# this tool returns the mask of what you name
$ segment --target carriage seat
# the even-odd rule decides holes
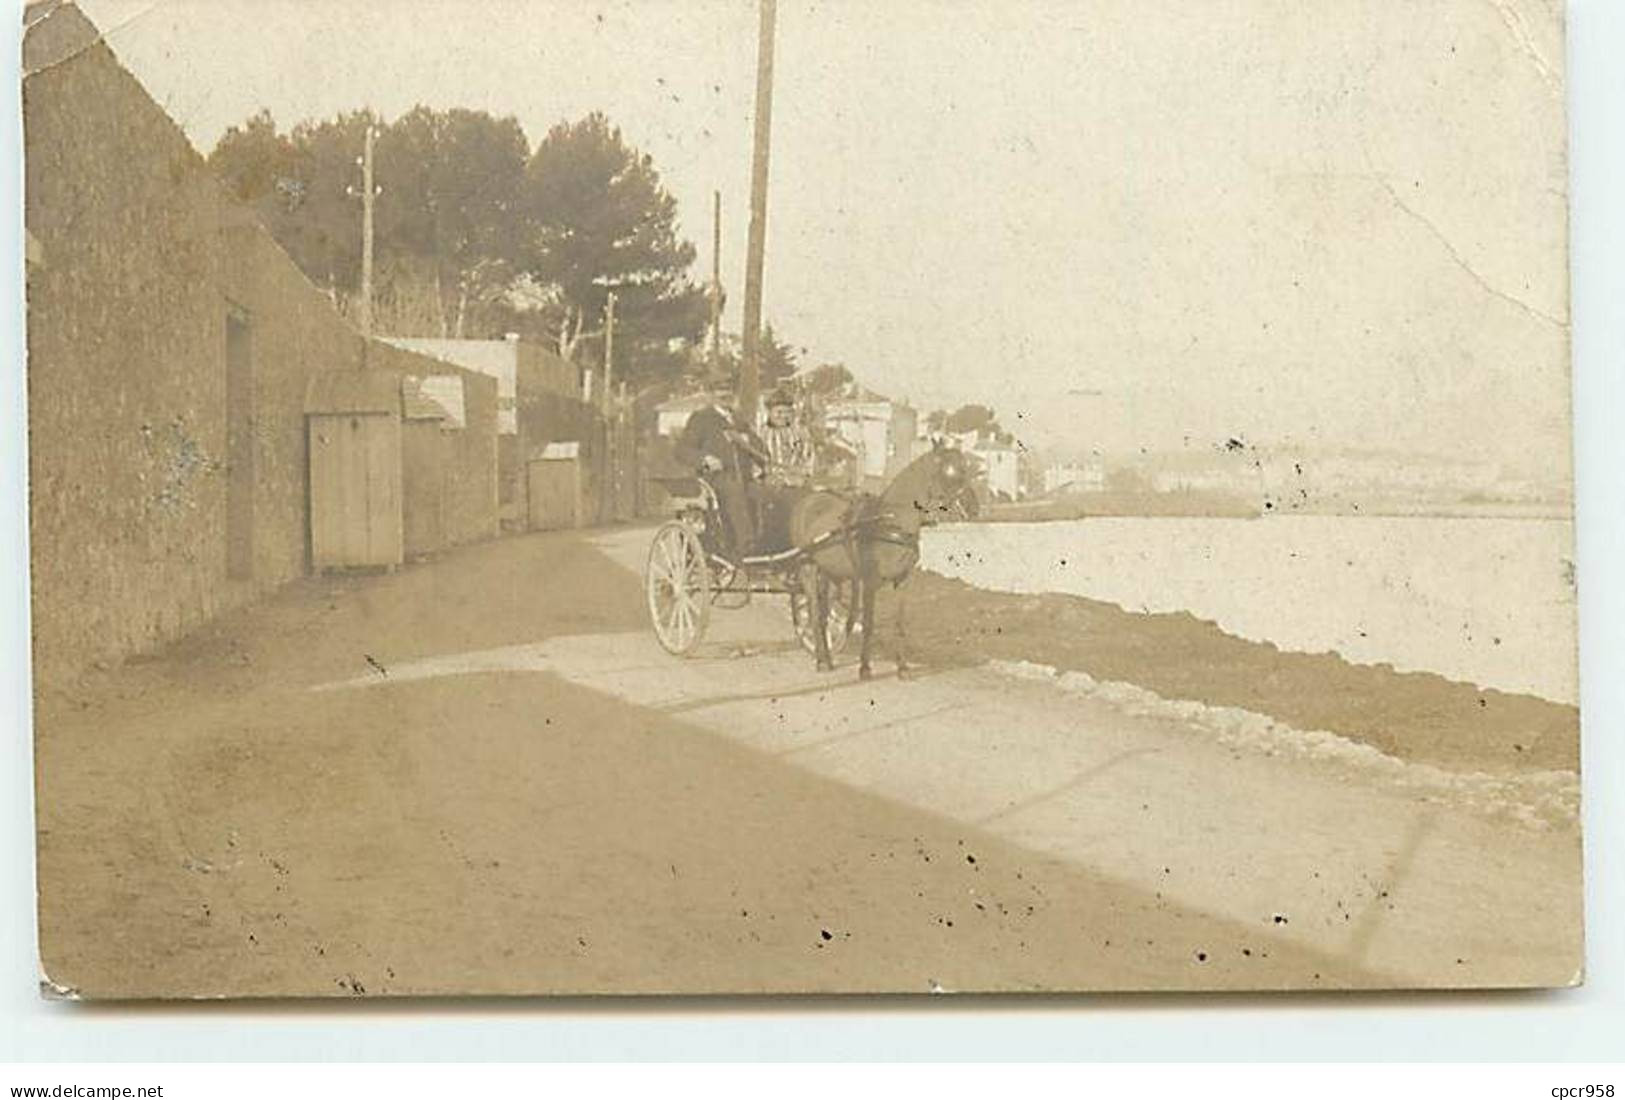
[[[661,488],[671,500],[672,504],[681,505],[692,503],[698,505],[704,501],[705,489],[699,476],[684,476],[652,477],[648,480]]]
[[[757,539],[750,552],[754,555],[770,555],[782,553],[792,549],[790,519],[795,503],[809,491],[804,487],[761,484],[759,488],[759,502]]]

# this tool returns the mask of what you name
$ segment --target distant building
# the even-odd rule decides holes
[[[1501,468],[1495,463],[1396,453],[1366,452],[1343,452],[1317,455],[1289,455],[1277,457],[1264,465],[1268,491],[1287,500],[1295,495],[1316,498],[1354,495],[1381,498],[1453,499],[1472,494],[1492,494],[1503,479]]]
[[[435,420],[448,430],[461,430],[467,427],[466,399],[464,376],[455,374],[405,375],[401,384],[402,416],[405,420]]]
[[[1021,453],[1018,448],[1011,444],[989,439],[981,441],[968,450],[982,462],[988,489],[995,497],[1013,501],[1022,498],[1022,468]]]
[[[1100,491],[1104,489],[1105,473],[1103,464],[1096,462],[1083,463],[1058,463],[1048,466],[1043,472],[1042,479],[1043,491],[1047,494],[1066,492]]]
[[[381,338],[394,347],[432,357],[496,379],[498,395],[497,411],[499,511],[503,524],[511,528],[524,528],[528,513],[527,465],[550,443],[560,440],[587,441],[598,438],[593,425],[593,411],[584,404],[581,380],[576,367],[552,351],[511,334],[503,339],[477,339],[389,337]],[[591,460],[601,462],[604,448],[588,445]]]
[[[689,418],[693,413],[708,404],[710,399],[703,393],[696,393],[673,398],[656,406],[656,431],[659,436],[673,438],[681,433]]]
[[[1163,470],[1154,472],[1151,479],[1153,490],[1163,493],[1184,492],[1231,492],[1256,490],[1258,479],[1257,472],[1216,468],[1210,469]]]
[[[912,406],[865,391],[860,391],[852,397],[832,399],[825,404],[825,426],[858,455],[857,471],[864,481],[884,481],[896,476],[915,456],[918,414]]]
[[[496,378],[498,385],[498,434],[513,435],[518,431],[517,413],[521,389],[574,398],[583,396],[575,367],[551,352],[511,334],[503,339],[474,339],[383,337],[384,341],[396,347],[430,356]]]

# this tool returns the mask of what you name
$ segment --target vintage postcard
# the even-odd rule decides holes
[[[1572,516],[1563,15],[1556,0],[840,2],[801,0],[38,0],[25,6],[26,269],[40,962],[46,994],[80,999],[467,995],[1430,989],[1570,986],[1583,980],[1579,738]]]

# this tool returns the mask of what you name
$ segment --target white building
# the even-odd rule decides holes
[[[1219,493],[1256,491],[1259,485],[1260,477],[1256,470],[1218,468],[1214,469],[1181,469],[1156,471],[1152,476],[1152,488],[1159,493],[1208,492]]]
[[[397,347],[431,357],[495,378],[497,382],[497,419],[499,435],[516,435],[518,431],[519,390],[522,382],[528,398],[533,391],[579,398],[581,394],[574,366],[534,344],[522,342],[516,333],[501,339],[458,339],[450,338],[380,337],[383,341]]]
[[[1304,489],[1312,493],[1352,493],[1448,495],[1491,491],[1502,479],[1502,471],[1496,463],[1402,454],[1348,452],[1309,456],[1283,456],[1265,464],[1268,487],[1278,493]]]
[[[825,406],[825,422],[827,429],[836,435],[857,454],[860,473],[864,479],[885,480],[893,477],[914,458],[914,444],[918,419],[916,410],[904,403],[890,401],[877,395],[863,394],[853,398],[831,400]]]
[[[1054,463],[1043,471],[1043,487],[1046,494],[1053,494],[1064,491],[1074,492],[1103,490],[1105,482],[1104,465],[1098,462],[1084,463]]]
[[[512,435],[517,433],[516,409],[517,405],[518,339],[488,340],[382,337],[384,341],[394,346],[445,361],[495,378],[497,382],[497,422],[499,434]]]
[[[988,440],[978,444],[969,451],[982,462],[989,491],[998,497],[1014,501],[1022,496],[1021,475],[1021,453],[1014,445]]]
[[[656,406],[656,426],[657,434],[664,437],[674,438],[681,434],[690,416],[708,403],[709,399],[703,392],[673,398]]]

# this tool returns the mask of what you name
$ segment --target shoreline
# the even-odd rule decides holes
[[[1249,710],[1299,730],[1324,730],[1401,760],[1458,771],[1513,775],[1544,771],[1579,770],[1579,708],[1527,695],[1479,687],[1426,672],[1399,672],[1390,666],[1356,664],[1336,655],[1298,653],[1237,637],[1187,612],[1132,612],[1106,602],[1060,593],[1026,594],[995,592],[922,570],[900,592],[907,601],[907,634],[910,658],[943,665],[1018,660],[1140,687],[1165,698]],[[898,593],[883,591],[877,612],[877,648],[885,655],[892,643]]]
[[[1574,522],[1573,504],[1552,503],[1524,504],[1480,504],[1466,503],[1439,505],[1386,503],[1369,508],[1315,507],[1264,508],[1229,499],[1202,501],[1171,493],[1163,501],[1119,500],[1108,497],[1081,497],[1074,500],[993,504],[980,520],[989,524],[1071,522],[1093,519],[1273,519],[1295,517],[1355,519],[1427,519]]]

